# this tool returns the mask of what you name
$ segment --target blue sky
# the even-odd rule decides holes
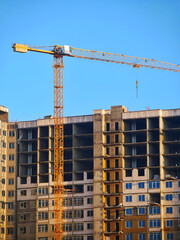
[[[0,46],[1,50],[0,67],[0,104],[9,108],[10,114],[10,121],[16,120],[20,121],[37,119],[53,113],[53,57],[49,55],[29,52],[25,54],[13,53],[11,45],[16,42],[32,46],[63,45],[69,45],[73,47],[123,54],[133,56],[150,58],[180,65],[180,47],[179,43],[180,35],[180,0],[174,0],[103,0],[37,0],[0,0]],[[125,105],[130,111],[137,110],[145,110],[149,105],[151,109],[168,109],[180,107],[180,73],[143,68],[136,70],[129,66],[64,57],[64,116],[92,114],[94,109],[109,109],[113,105]],[[136,80],[139,80],[138,100],[136,96]]]

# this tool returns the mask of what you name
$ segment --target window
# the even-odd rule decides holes
[[[88,210],[87,212],[87,216],[90,217],[94,216],[93,215],[93,210]]]
[[[160,181],[150,181],[149,184],[149,188],[151,189],[156,188],[160,188]]]
[[[106,168],[110,168],[110,160],[107,160],[106,163]]]
[[[172,194],[166,194],[166,201],[172,201]]]
[[[5,148],[6,148],[6,144],[3,140],[2,142],[2,147]]]
[[[110,123],[106,123],[106,131],[110,131]]]
[[[48,207],[48,200],[38,200],[38,207]]]
[[[126,183],[126,189],[132,189],[132,183]]]
[[[48,212],[38,212],[38,220],[47,220],[48,218]]]
[[[180,181],[178,181],[178,187],[180,187]]]
[[[166,188],[172,188],[172,182],[170,181],[168,182],[166,182]]]
[[[110,142],[110,135],[107,135],[106,138],[106,143],[109,144]]]
[[[106,189],[107,193],[110,193],[110,185],[106,185]]]
[[[65,219],[69,219],[72,218],[72,211],[70,210],[66,211],[64,211],[64,217]]]
[[[25,234],[26,232],[26,227],[21,227],[19,228],[20,234]]]
[[[5,172],[5,167],[2,167],[2,172]]]
[[[178,194],[178,200],[180,200],[180,194]]]
[[[2,196],[5,196],[5,191],[2,191]]]
[[[133,234],[126,234],[126,240],[133,240],[132,235]]]
[[[65,236],[64,235],[63,240],[72,240],[72,236]],[[54,240],[54,238],[51,239]]]
[[[31,196],[37,195],[37,189],[32,189],[31,192]]]
[[[87,229],[93,229],[93,223],[87,223]]]
[[[139,184],[138,182],[138,188],[140,189],[144,188],[144,182],[140,182]]]
[[[149,207],[149,214],[160,214],[160,207]]]
[[[110,148],[108,146],[106,149],[106,155],[110,155]]]
[[[48,232],[48,225],[46,224],[41,224],[43,225],[38,225],[38,232]]]
[[[138,235],[138,240],[145,240],[145,234],[143,233]]]
[[[10,235],[14,234],[14,230],[11,226],[11,228],[7,228],[7,234]]]
[[[9,185],[14,185],[14,179],[12,178],[13,179],[9,179],[8,182]]]
[[[84,211],[82,210],[74,210],[74,218],[83,218],[84,216]]]
[[[70,223],[65,223],[63,227],[64,231],[66,231],[67,232],[72,231],[72,224]]]
[[[146,221],[142,220],[138,222],[139,228],[144,228],[145,226],[145,222]]]
[[[12,202],[8,203],[8,209],[14,209],[14,204],[15,203]]]
[[[119,135],[115,135],[115,143],[118,143],[119,141]]]
[[[93,198],[87,198],[87,204],[93,204]]]
[[[156,227],[160,227],[160,219],[152,219],[150,220],[149,221],[149,227],[151,228]]]
[[[73,201],[74,206],[80,206],[84,204],[84,199],[81,197],[75,197]]]
[[[139,195],[138,198],[139,201],[145,201],[145,195]]]
[[[5,179],[0,180],[2,181],[2,184],[5,184]]]
[[[115,155],[119,155],[119,147],[115,147]]]
[[[14,191],[8,191],[8,197],[14,197]]]
[[[73,240],[84,240],[84,236],[80,235],[82,236],[74,236]]]
[[[4,154],[2,154],[2,159],[5,160],[6,160],[6,155]]]
[[[74,223],[74,231],[83,231],[84,230],[84,226],[83,223]]]
[[[149,236],[149,240],[161,240],[161,235],[158,231],[158,233],[156,232],[154,233],[150,233]]]
[[[6,132],[7,131],[3,130],[3,136],[6,136]]]
[[[115,122],[115,131],[118,131],[119,129],[119,122]]]
[[[167,228],[168,227],[172,227],[173,225],[173,220],[167,220],[166,223]]]
[[[14,137],[15,136],[15,132],[13,131],[9,131],[9,137]]]
[[[23,215],[19,215],[19,220],[22,221],[26,221],[27,219],[27,215],[25,214],[21,214]]]
[[[38,195],[47,195],[48,193],[48,187],[42,187],[38,188]]]
[[[117,183],[115,186],[115,193],[119,193],[119,185]]]
[[[10,154],[12,155],[9,155],[9,161],[14,161],[14,154]]]
[[[27,205],[26,202],[20,202],[20,209],[26,209]]]
[[[126,202],[132,202],[132,196],[130,195],[131,196],[126,196]]]
[[[87,236],[87,240],[94,240],[94,237],[92,236]]]
[[[125,215],[132,215],[132,208],[128,208],[126,209],[125,210]]]
[[[115,172],[115,180],[119,180],[119,172]]]
[[[14,221],[14,216],[13,215],[9,215],[7,216],[8,222]]]
[[[132,228],[132,221],[126,221],[126,228]]]
[[[167,233],[167,240],[173,240],[173,233]]]
[[[3,228],[1,228],[1,234],[4,234],[5,233],[5,229]]]
[[[115,159],[115,168],[119,168],[119,159]]]
[[[20,196],[26,196],[27,194],[27,190],[21,190],[20,194],[22,195]]]
[[[14,173],[14,167],[10,166],[12,167],[9,167],[9,173]]]
[[[1,215],[1,220],[4,221],[5,221],[5,215]]]
[[[87,191],[93,191],[93,185],[88,185],[87,187]]]
[[[166,210],[167,215],[168,214],[172,214],[173,212],[173,207],[167,207]]]
[[[14,142],[11,143],[9,143],[9,147],[10,149],[14,149],[14,145],[15,147]]]

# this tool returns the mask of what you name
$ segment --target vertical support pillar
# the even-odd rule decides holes
[[[61,240],[63,236],[63,192],[64,164],[64,148],[63,150],[64,145],[64,141],[63,137],[64,133],[63,128],[63,57],[61,56],[54,56],[54,66],[53,64],[54,70],[54,239],[57,240]]]

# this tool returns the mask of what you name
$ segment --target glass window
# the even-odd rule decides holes
[[[172,183],[173,182],[170,181],[166,182],[166,188],[172,188]]]
[[[160,207],[149,207],[149,214],[160,214]]]
[[[132,221],[126,221],[126,228],[132,228]]]
[[[145,226],[145,222],[146,221],[143,220],[139,221],[138,225],[139,223],[139,228],[144,228]]]
[[[151,189],[156,188],[160,188],[160,181],[149,181],[149,188]]]
[[[132,215],[132,210],[134,209],[130,208],[126,208],[128,209],[125,209],[125,215]]]
[[[139,195],[138,197],[139,201],[145,201],[145,195]]]
[[[144,182],[140,182],[139,184],[138,182],[138,188],[142,189],[143,187],[144,189]]]
[[[149,227],[153,228],[154,227],[160,227],[161,223],[160,225],[160,219],[152,219],[150,220],[149,221]]]
[[[171,214],[173,213],[173,207],[167,207],[166,209],[166,213]]]
[[[140,207],[139,209],[138,207],[138,214],[140,215],[144,215],[145,213],[145,208],[144,207]]]
[[[126,189],[132,189],[132,183],[126,183]]]
[[[132,235],[133,234],[126,234],[126,240],[133,240]]]
[[[173,233],[167,233],[167,240],[173,240]]]
[[[173,220],[167,220],[166,223],[167,228],[168,227],[172,227],[173,225]]]
[[[172,194],[166,194],[166,201],[172,201]]]
[[[126,202],[132,202],[132,196],[126,196]]]

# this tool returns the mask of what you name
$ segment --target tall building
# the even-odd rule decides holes
[[[153,110],[128,112],[124,106],[114,106],[109,110],[95,110],[93,115],[69,117],[64,118],[64,187],[68,189],[64,196],[64,240],[180,240],[180,109],[166,110]],[[53,194],[54,188],[54,154],[53,150],[54,138],[53,116],[47,116],[40,120],[12,123],[8,123],[8,109],[0,106],[0,136],[1,140],[0,151],[1,164],[0,168],[1,180],[1,220],[0,224],[1,230],[1,239],[36,240],[52,240],[54,225],[54,198]]]

